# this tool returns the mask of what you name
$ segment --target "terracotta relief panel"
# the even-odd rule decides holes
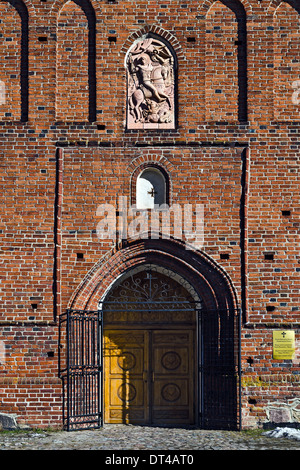
[[[169,47],[159,39],[151,37],[142,37],[135,42],[128,52],[126,61],[127,75],[127,129],[171,129],[175,128],[175,65],[174,57]]]

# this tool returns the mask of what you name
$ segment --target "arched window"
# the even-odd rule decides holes
[[[157,205],[162,206],[160,205],[168,203],[168,188],[167,181],[165,176],[159,169],[155,168],[147,168],[141,172],[137,178],[136,185],[136,209],[153,209]]]

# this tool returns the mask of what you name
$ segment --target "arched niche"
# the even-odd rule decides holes
[[[243,122],[247,121],[247,42],[246,13],[242,4],[237,0],[218,0],[213,2],[206,15],[205,56],[205,80],[206,100],[205,104],[206,112],[206,120],[211,121],[238,121]]]
[[[89,0],[73,0],[65,3],[59,11],[57,19],[57,39],[56,62],[56,119],[64,121],[86,121],[95,122],[96,116],[96,19],[94,10]]]
[[[0,3],[0,27],[1,31],[0,46],[0,80],[1,84],[0,111],[0,120],[7,121],[13,121],[20,120],[26,122],[28,119],[28,79],[29,75],[28,64],[28,29],[29,17],[26,5],[20,0],[5,0]]]
[[[138,176],[136,182],[136,209],[152,209],[158,205],[160,206],[167,203],[167,195],[168,187],[165,175],[158,168],[152,167],[148,167],[141,172]]]
[[[291,120],[294,121],[299,121],[300,88],[299,73],[300,49],[300,7],[298,2],[292,1],[288,2],[284,1],[279,4],[274,13],[273,22],[274,54],[274,119],[281,121]]]
[[[175,52],[171,46],[165,39],[151,33],[147,33],[135,41],[129,49],[126,55],[125,62],[127,77],[127,114],[126,125],[127,129],[174,129],[176,125],[176,78],[177,64]]]

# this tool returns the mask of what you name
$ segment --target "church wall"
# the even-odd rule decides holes
[[[61,425],[60,383],[58,374],[57,316],[69,306],[75,291],[94,265],[120,247],[115,240],[99,240],[97,208],[103,203],[114,204],[120,194],[132,202],[132,183],[142,165],[153,163],[163,168],[170,177],[170,203],[204,205],[204,251],[230,276],[240,305],[245,307],[242,328],[242,370],[243,426],[249,427],[271,422],[299,422],[299,273],[299,155],[298,148],[299,118],[298,79],[299,47],[299,3],[246,1],[188,2],[75,1],[15,1],[1,3],[0,69],[0,144],[2,213],[0,222],[1,254],[0,380],[1,388],[0,412],[17,415],[19,423],[45,427]],[[144,34],[151,34],[169,44],[177,60],[176,103],[176,124],[174,128],[126,129],[127,90],[126,53]],[[295,331],[297,348],[294,360],[277,361],[272,358],[272,332],[279,329]]]

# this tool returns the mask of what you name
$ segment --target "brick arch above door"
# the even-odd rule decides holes
[[[113,283],[128,270],[149,263],[153,263],[176,272],[190,283],[203,301],[203,310],[215,310],[219,309],[236,310],[238,306],[237,295],[231,280],[227,274],[217,263],[204,253],[199,250],[187,250],[184,244],[176,240],[152,239],[145,239],[127,243],[120,249],[111,253],[111,257],[106,254],[105,259],[100,260],[85,277],[71,298],[68,307],[74,309],[97,310],[99,301],[105,294]]]

